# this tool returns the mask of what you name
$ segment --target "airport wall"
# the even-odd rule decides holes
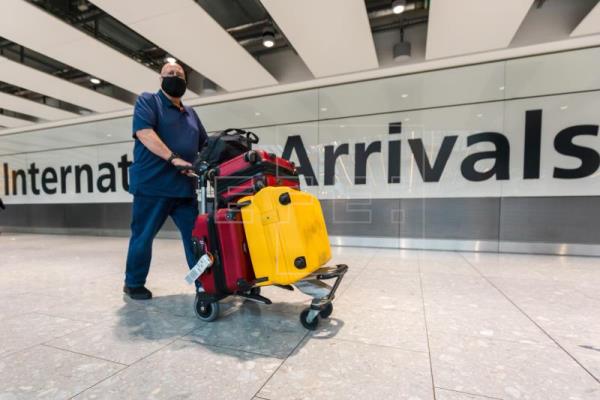
[[[200,106],[196,109],[207,130],[212,132],[231,127],[249,128],[260,136],[261,146],[293,160],[300,168],[302,187],[321,198],[332,243],[340,245],[592,255],[600,255],[600,140],[598,133],[600,122],[600,48],[584,49],[372,80]],[[0,135],[0,196],[8,208],[0,213],[0,231],[128,235],[131,196],[127,192],[127,168],[132,160],[131,116],[45,129]],[[167,237],[176,235],[170,222],[162,229]]]

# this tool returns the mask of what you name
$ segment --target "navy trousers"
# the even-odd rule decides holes
[[[180,232],[188,267],[192,268],[196,263],[191,244],[191,234],[198,214],[196,198],[171,198],[135,195],[133,199],[131,233],[126,264],[125,281],[126,286],[134,288],[145,285],[150,266],[152,254],[152,244],[156,235],[163,225],[169,215],[171,217]]]

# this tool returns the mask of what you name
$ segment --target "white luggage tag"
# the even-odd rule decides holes
[[[189,273],[185,276],[185,280],[189,285],[195,282],[202,274],[207,269],[213,264],[213,260],[211,254],[203,254],[198,261],[194,267],[190,269]]]

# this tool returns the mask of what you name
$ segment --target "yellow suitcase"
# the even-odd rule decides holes
[[[253,196],[247,196],[239,200],[244,228],[252,263],[257,280],[266,279],[259,284],[262,286],[274,284],[287,285],[306,277],[329,261],[331,257],[329,241],[321,206],[318,199],[311,194],[286,187],[266,187]]]

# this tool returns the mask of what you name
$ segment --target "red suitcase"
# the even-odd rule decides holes
[[[253,150],[221,164],[211,173],[216,195],[219,205],[223,206],[244,196],[254,194],[265,186],[287,186],[299,189],[299,180],[294,163],[263,150]]]
[[[254,283],[255,278],[246,242],[240,211],[224,208],[212,213],[200,215],[197,219],[192,234],[194,245],[200,256],[207,250],[214,256],[213,265],[202,274],[199,279],[204,289],[207,294],[229,294],[246,290]]]
[[[218,201],[221,206],[226,206],[231,203],[235,203],[241,197],[254,194],[266,186],[287,186],[295,189],[299,189],[300,185],[298,176],[276,176],[266,173],[262,173],[251,177],[235,179],[228,179],[228,177],[224,177],[217,181],[215,190],[217,193]]]

